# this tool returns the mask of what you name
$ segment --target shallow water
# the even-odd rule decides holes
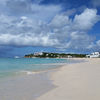
[[[0,78],[9,77],[19,75],[23,73],[23,74],[27,73],[25,74],[29,73],[28,74],[34,71],[46,70],[47,69],[55,68],[68,63],[72,63],[75,61],[64,59],[56,59],[52,58],[48,59],[44,58],[22,58],[18,59],[10,58],[0,58]]]

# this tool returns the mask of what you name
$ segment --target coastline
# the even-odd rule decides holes
[[[100,60],[99,58],[95,58],[91,59],[85,58],[86,59],[81,59],[87,61],[85,62],[70,64],[64,66],[59,68],[56,72],[52,73],[50,78],[53,82],[53,84],[57,87],[53,89],[37,98],[36,100],[47,100],[48,97],[48,100],[99,100],[100,98],[100,93],[99,95],[100,91]],[[76,59],[77,61],[77,58],[73,58]],[[81,58],[79,59],[78,57],[79,61]]]

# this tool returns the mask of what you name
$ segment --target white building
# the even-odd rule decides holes
[[[70,55],[68,55],[68,58],[72,58],[72,56]]]
[[[43,55],[43,52],[38,52],[34,53],[35,56],[42,55]]]
[[[89,55],[86,55],[87,58],[99,58],[100,56],[100,52],[94,52]]]

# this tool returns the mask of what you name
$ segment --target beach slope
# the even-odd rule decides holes
[[[51,80],[53,80],[53,84],[57,86],[57,87],[41,96],[36,100],[100,100],[100,59],[95,58],[93,59],[84,59],[87,61],[85,62],[74,64],[70,64],[60,68],[59,70],[51,75]]]

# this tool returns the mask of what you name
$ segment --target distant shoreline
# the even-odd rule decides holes
[[[43,52],[41,52],[39,53],[28,54],[23,57],[25,58],[85,58],[86,56],[86,54],[73,54],[59,53],[53,53]]]

